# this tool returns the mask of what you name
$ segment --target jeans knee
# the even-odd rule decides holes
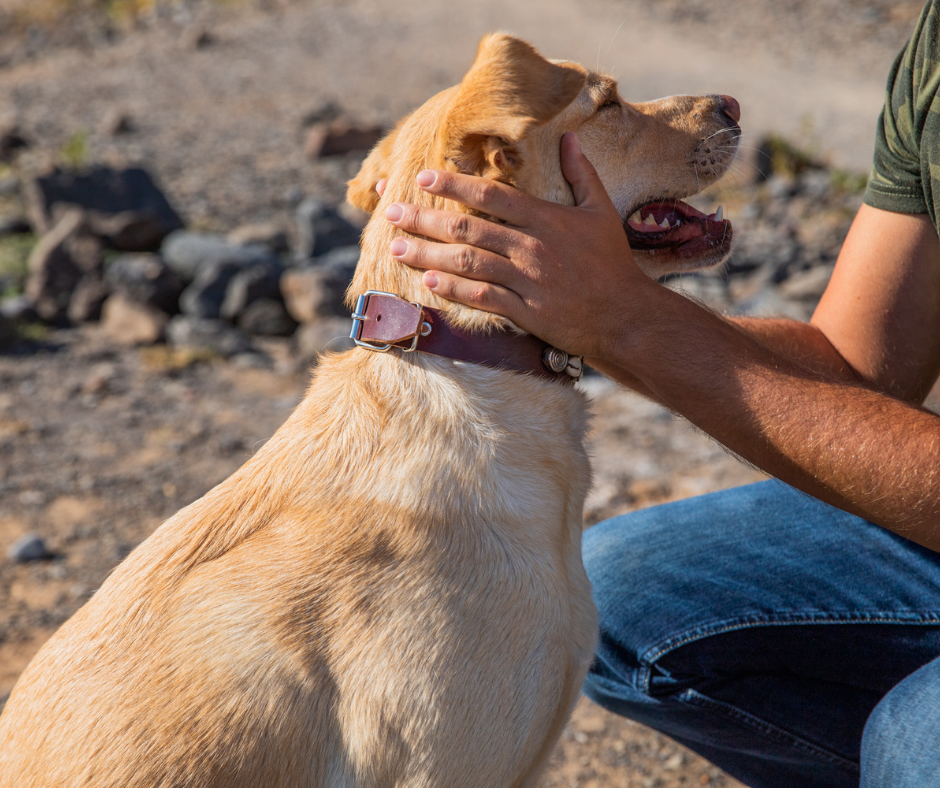
[[[940,660],[935,660],[909,676],[886,695],[870,715],[864,730],[861,757],[862,788],[872,788],[890,785],[894,788],[922,788],[940,785],[940,751],[936,748],[940,737]]]

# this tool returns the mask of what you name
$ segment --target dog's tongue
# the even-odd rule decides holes
[[[663,201],[646,204],[629,217],[624,224],[631,246],[637,249],[655,249],[676,246],[700,239],[707,242],[724,240],[731,232],[731,223],[723,218],[723,211],[720,206],[715,214],[708,216],[682,201]]]

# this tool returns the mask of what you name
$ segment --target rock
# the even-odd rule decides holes
[[[310,323],[326,317],[348,316],[349,311],[343,304],[344,295],[350,281],[349,276],[341,269],[330,267],[317,267],[288,270],[281,278],[281,291],[288,313],[300,323]]]
[[[303,146],[306,157],[313,160],[336,155],[341,155],[355,151],[368,151],[383,137],[385,130],[379,126],[357,126],[345,119],[338,119],[328,123],[317,123],[310,128]]]
[[[180,308],[183,313],[193,317],[207,319],[216,319],[220,317],[229,285],[236,275],[243,270],[237,263],[217,262],[205,266],[200,270],[195,279],[183,292],[180,297]]]
[[[279,265],[257,265],[247,269],[238,271],[231,279],[227,287],[219,315],[224,318],[234,321],[253,303],[263,299],[281,301],[280,283],[283,267]]]
[[[6,552],[7,558],[15,563],[25,563],[47,559],[52,557],[46,546],[44,540],[36,533],[27,533],[18,539],[8,547]]]
[[[104,302],[112,292],[106,282],[96,277],[84,277],[78,284],[71,297],[68,308],[67,317],[71,323],[77,324],[96,321],[100,319]]]
[[[25,293],[32,303],[38,315],[48,322],[61,322],[65,319],[73,291],[84,274],[68,252],[68,240],[82,229],[84,218],[80,210],[69,210],[54,228],[38,242],[30,254],[27,266],[28,272]]]
[[[808,320],[814,308],[810,305],[781,297],[776,288],[768,286],[749,299],[743,300],[735,305],[734,313],[757,317],[785,317],[800,321]]]
[[[262,245],[277,252],[287,252],[289,247],[287,233],[279,223],[275,222],[257,223],[244,225],[232,231],[226,238],[229,243],[238,246]]]
[[[319,106],[305,113],[301,120],[301,128],[308,128],[316,124],[328,124],[338,119],[342,113],[341,107],[333,101],[329,100]]]
[[[39,320],[39,316],[35,309],[31,299],[24,295],[12,296],[0,299],[0,317],[5,319],[14,323],[33,322]]]
[[[122,293],[130,299],[157,309],[171,315],[179,311],[179,299],[184,287],[183,283],[163,260],[156,254],[141,253],[120,255],[111,261],[105,272],[105,278],[115,292]]]
[[[102,307],[101,323],[105,333],[113,340],[124,345],[150,345],[163,340],[170,318],[166,313],[151,306],[132,300],[122,293],[116,293],[107,299]]]
[[[117,370],[113,364],[105,363],[95,365],[92,369],[85,377],[79,389],[81,394],[86,395],[99,396],[108,393],[117,374]]]
[[[57,170],[28,182],[25,190],[29,217],[37,232],[46,232],[53,222],[56,211],[60,206],[78,206],[87,212],[92,230],[119,251],[155,251],[168,234],[183,227],[182,220],[146,171],[140,168],[116,169],[104,166],[98,166],[81,173]]]
[[[257,265],[270,265],[275,266],[280,263],[277,254],[269,248],[258,245],[239,246],[228,242],[222,236],[181,231],[172,234],[166,238],[161,249],[161,255],[169,267],[185,282],[192,282],[202,268],[221,263],[230,263],[239,268],[247,268]]]
[[[284,305],[279,299],[263,298],[253,302],[241,313],[238,319],[238,326],[248,334],[266,336],[291,336],[299,324],[288,314]]]
[[[199,50],[204,49],[216,43],[216,37],[209,31],[198,25],[191,25],[184,30],[181,36],[181,43],[185,48],[193,50]]]
[[[104,115],[99,126],[99,130],[102,135],[114,137],[133,133],[136,129],[136,125],[131,116],[127,113],[116,109],[112,109]]]
[[[32,232],[31,226],[26,218],[21,216],[0,217],[0,238],[11,235],[22,234],[27,234]]]
[[[4,177],[0,178],[0,197],[13,197],[19,192],[19,181],[17,177],[12,175],[9,175]]]
[[[778,285],[779,294],[785,298],[805,301],[818,302],[826,288],[834,270],[834,264],[816,266],[796,273]]]
[[[204,319],[185,315],[178,315],[170,320],[166,332],[166,337],[169,344],[179,348],[202,349],[208,350],[224,357],[229,357],[254,351],[251,344],[243,332],[224,321]]]
[[[22,133],[18,125],[15,120],[9,118],[5,120],[0,120],[0,162],[11,162],[19,152],[29,147],[29,142]]]
[[[0,352],[7,350],[17,341],[18,337],[14,321],[0,313]]]
[[[360,249],[358,245],[338,247],[323,255],[312,260],[310,264],[314,267],[332,268],[346,275],[351,280],[354,275],[360,256]]]
[[[327,318],[317,322],[301,325],[294,334],[294,340],[296,352],[301,358],[311,360],[324,352],[340,352],[357,346],[349,337],[351,326],[351,320],[338,318]]]
[[[322,256],[336,247],[355,245],[359,243],[361,230],[340,215],[336,209],[315,198],[308,198],[301,202],[296,211],[295,216],[298,233],[298,245],[294,255],[299,259],[304,259]]]

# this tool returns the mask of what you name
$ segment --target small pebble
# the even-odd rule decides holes
[[[27,533],[18,539],[11,545],[7,548],[7,558],[15,563],[24,563],[46,559],[50,556],[43,539],[38,535],[34,533]]]

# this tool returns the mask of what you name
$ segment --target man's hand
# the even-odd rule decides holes
[[[395,238],[389,251],[404,263],[425,270],[424,285],[445,298],[505,316],[524,329],[551,344],[578,355],[604,356],[619,342],[625,321],[623,297],[655,284],[636,267],[618,213],[572,132],[562,139],[561,163],[575,198],[575,208],[545,202],[493,181],[441,171],[425,171],[418,175],[418,184],[430,193],[460,202],[506,223],[500,224],[471,216],[397,203],[389,207],[385,216],[400,229],[447,243],[408,238]]]

